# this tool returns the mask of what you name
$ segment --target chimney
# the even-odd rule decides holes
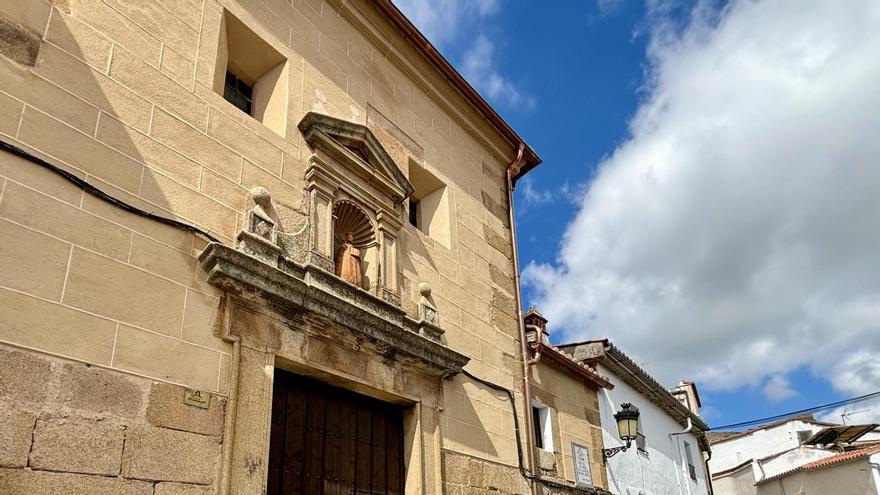
[[[526,328],[526,338],[531,347],[537,347],[538,343],[542,343],[549,344],[549,333],[547,329],[547,324],[548,320],[539,313],[533,305],[528,309],[523,318]]]
[[[669,390],[669,393],[684,406],[693,413],[698,416],[700,415],[701,402],[696,385],[693,381],[687,380],[681,380],[677,386]]]

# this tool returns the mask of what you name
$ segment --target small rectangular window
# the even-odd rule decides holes
[[[419,221],[419,202],[410,198],[409,205],[409,223],[416,228],[420,228]]]
[[[548,452],[554,452],[554,446],[552,430],[550,410],[548,406],[538,403],[533,403],[533,415],[535,439],[537,447]]]
[[[647,453],[646,440],[645,435],[643,434],[641,422],[640,420],[637,427],[636,444],[639,451],[643,453]]]
[[[252,88],[231,72],[227,72],[226,75],[223,97],[244,112],[250,115],[252,106]]]
[[[685,441],[684,446],[685,453],[688,466],[688,472],[691,479],[695,481],[697,480],[696,469],[695,467],[691,450],[691,445]]]
[[[533,427],[535,434],[536,447],[543,449],[544,447],[543,443],[542,426],[540,418],[541,414],[541,411],[539,407],[533,407]]]

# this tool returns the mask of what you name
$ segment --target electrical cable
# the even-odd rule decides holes
[[[876,397],[880,396],[880,391],[835,402],[820,405],[796,411],[776,415],[768,417],[720,426],[710,428],[710,431],[716,430],[737,428],[747,426],[757,425],[794,416],[823,410],[859,402]]]
[[[87,193],[99,199],[131,213],[202,236],[212,242],[220,243],[221,241],[207,232],[192,225],[146,211],[108,194],[82,179],[10,143],[0,140],[0,149],[27,160],[53,172],[72,183]]]
[[[526,471],[523,461],[523,454],[521,444],[521,435],[516,406],[514,393],[510,390],[500,385],[488,381],[474,375],[466,370],[462,369],[462,374],[475,381],[495,390],[503,392],[507,394],[511,407],[513,417],[515,438],[518,458],[518,468],[521,475],[527,480],[531,482],[538,482],[548,487],[553,488],[562,489],[568,491],[579,491],[583,493],[611,493],[597,489],[592,491],[579,487],[569,485],[545,479],[538,475],[531,474]]]

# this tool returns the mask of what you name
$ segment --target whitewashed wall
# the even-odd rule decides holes
[[[757,470],[755,479],[758,480],[785,472],[808,463],[838,454],[838,452],[818,449],[813,447],[805,446],[800,447],[790,450],[770,459],[756,463]]]
[[[704,495],[708,493],[702,455],[696,437],[692,434],[669,436],[684,429],[680,424],[604,367],[599,366],[599,373],[609,377],[614,386],[614,390],[603,389],[599,399],[604,441],[606,448],[622,445],[613,415],[620,409],[620,404],[628,402],[639,407],[641,424],[646,440],[648,454],[638,452],[634,442],[632,447],[608,460],[607,469],[610,491],[622,495]],[[684,441],[690,444],[694,463],[697,473],[697,480],[693,481],[688,474],[684,449]]]
[[[709,463],[710,472],[717,473],[732,468],[750,459],[760,459],[792,449],[799,445],[797,430],[809,430],[814,433],[822,429],[822,427],[800,421],[792,421],[776,427],[756,431],[748,435],[712,445],[712,457]],[[756,477],[760,477],[760,473],[756,473]]]
[[[868,463],[868,457],[856,461],[845,463],[818,470],[800,472],[762,484],[757,486],[757,495],[788,495],[800,493],[808,495],[878,495],[876,470]],[[876,463],[877,459],[872,456],[871,461]]]

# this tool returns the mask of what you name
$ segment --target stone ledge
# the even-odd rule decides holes
[[[208,282],[240,298],[270,306],[282,313],[291,311],[308,311],[324,317],[354,332],[381,343],[397,353],[415,358],[425,366],[426,371],[445,376],[457,374],[469,360],[467,356],[410,330],[402,309],[374,295],[350,285],[322,269],[309,265],[300,265],[288,259],[282,261],[277,268],[222,244],[210,242],[199,256],[200,264],[208,275]]]

